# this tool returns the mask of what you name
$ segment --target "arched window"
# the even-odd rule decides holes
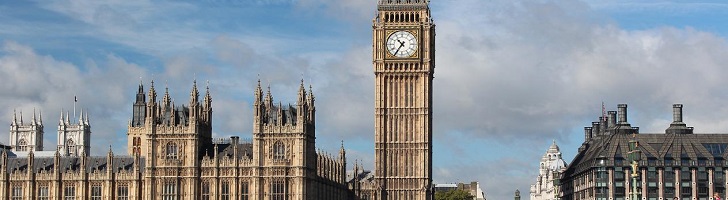
[[[281,160],[286,158],[285,154],[286,150],[286,148],[284,144],[280,141],[278,141],[274,143],[273,148],[273,159],[276,160]]]
[[[27,142],[23,139],[21,139],[18,143],[17,151],[28,151]]]
[[[166,149],[166,158],[169,159],[178,159],[178,148],[176,144],[170,142],[170,143],[167,144]]]
[[[67,143],[67,150],[68,154],[72,156],[76,155],[76,147],[74,141],[72,139],[68,139],[66,145]]]

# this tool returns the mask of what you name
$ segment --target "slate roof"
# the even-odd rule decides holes
[[[728,157],[728,134],[668,134],[660,133],[646,134],[642,133],[636,134],[619,134],[614,134],[606,135],[588,142],[584,151],[578,153],[574,160],[567,170],[568,174],[583,172],[589,168],[596,166],[597,158],[604,157],[607,166],[629,166],[628,160],[629,144],[630,140],[635,139],[639,144],[639,150],[641,150],[641,156],[640,165],[648,167],[671,166],[695,166],[699,167],[712,166],[726,166],[725,162]]]
[[[81,161],[80,157],[60,157],[60,164],[55,167],[54,157],[33,157],[33,172],[36,173],[42,171],[53,171],[57,166],[61,172],[70,171],[79,171],[81,166]],[[114,173],[124,170],[133,170],[134,166],[134,158],[126,156],[113,157],[113,164],[111,166]],[[109,166],[107,162],[107,157],[88,156],[87,159],[86,171],[93,171],[97,169],[103,171],[107,170]],[[8,158],[7,170],[10,172],[17,171],[28,171],[28,157],[24,157],[22,158]],[[140,170],[144,171],[144,158],[140,158]]]

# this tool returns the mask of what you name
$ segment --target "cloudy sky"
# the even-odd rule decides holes
[[[526,194],[536,175],[538,161],[553,140],[559,144],[567,162],[571,161],[583,139],[583,128],[600,116],[602,101],[610,111],[620,103],[629,103],[629,121],[643,132],[660,133],[669,125],[672,103],[684,103],[686,123],[702,133],[728,132],[728,61],[728,3],[717,0],[432,0],[431,7],[437,27],[437,59],[434,86],[434,182],[439,183],[480,181],[489,199],[509,199],[517,188]],[[27,123],[34,108],[42,112],[46,128],[45,147],[51,148],[56,144],[55,125],[62,110],[73,110],[73,97],[78,96],[78,109],[88,110],[92,125],[92,154],[101,155],[111,144],[114,151],[125,152],[125,133],[140,76],[146,87],[153,78],[159,88],[168,85],[171,95],[178,104],[187,103],[193,79],[204,85],[207,80],[213,97],[215,137],[240,136],[250,138],[252,93],[258,79],[271,86],[275,101],[293,103],[301,79],[312,85],[317,99],[318,148],[334,153],[344,139],[350,160],[359,159],[371,170],[373,163],[373,77],[371,59],[371,22],[376,10],[376,0],[111,0],[107,1],[85,0],[16,1],[0,0],[0,115],[0,120],[10,122],[14,110],[22,111]],[[7,132],[1,132],[0,138],[8,138]]]

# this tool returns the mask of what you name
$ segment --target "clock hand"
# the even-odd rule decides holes
[[[402,47],[403,47],[405,42],[403,41],[398,40],[396,41],[400,43],[400,45],[395,52],[394,54],[395,56]]]

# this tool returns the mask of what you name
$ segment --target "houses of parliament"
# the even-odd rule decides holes
[[[236,136],[228,138],[213,138],[213,102],[208,85],[202,95],[194,81],[187,102],[178,105],[170,96],[167,87],[159,99],[153,80],[146,89],[143,83],[139,83],[132,106],[132,114],[127,127],[127,153],[108,151],[105,156],[90,156],[92,130],[89,111],[82,111],[79,115],[61,112],[57,125],[57,146],[48,148],[43,144],[44,126],[42,113],[34,113],[29,123],[23,120],[23,114],[15,113],[11,122],[9,144],[0,150],[0,199],[22,200],[37,199],[41,200],[56,199],[126,200],[130,199],[161,200],[194,199],[211,200],[360,200],[433,200],[432,181],[432,85],[434,69],[434,24],[430,16],[429,0],[379,0],[377,14],[373,21],[373,63],[375,79],[374,171],[367,171],[354,162],[353,169],[347,172],[346,153],[342,142],[340,151],[333,155],[318,151],[316,147],[316,103],[312,88],[306,89],[302,80],[295,103],[274,102],[270,88],[264,91],[259,81],[254,91],[252,141],[243,141]]]

